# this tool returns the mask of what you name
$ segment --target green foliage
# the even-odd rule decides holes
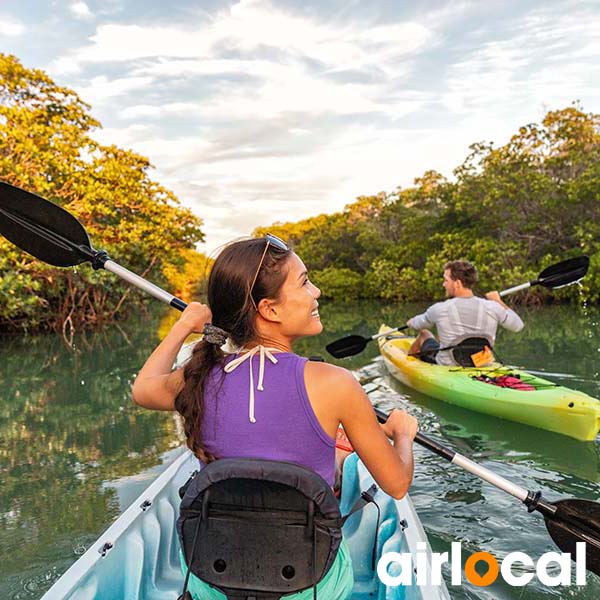
[[[427,171],[411,188],[359,199],[339,213],[315,217],[295,223],[280,223],[256,232],[271,231],[290,241],[322,286],[324,295],[342,299],[346,298],[353,277],[362,276],[359,296],[398,301],[427,301],[444,296],[441,286],[442,269],[445,261],[462,258],[476,263],[480,277],[478,292],[505,288],[533,279],[546,266],[572,256],[588,254],[591,259],[590,269],[580,288],[574,286],[552,291],[536,287],[515,297],[512,301],[532,303],[574,300],[581,292],[591,302],[600,303],[600,115],[585,113],[576,105],[547,113],[541,124],[522,126],[506,145],[496,148],[490,143],[473,143],[465,162],[454,170],[455,181],[450,182],[434,171]]]
[[[91,136],[99,124],[90,114],[90,108],[73,91],[55,84],[43,71],[27,69],[13,56],[0,54],[0,179],[36,193],[64,207],[81,221],[95,243],[107,251],[114,260],[162,285],[169,283],[168,275],[185,269],[187,255],[203,237],[200,219],[181,206],[174,194],[151,179],[149,173],[151,166],[147,158],[130,151],[97,143]],[[144,302],[145,298],[112,276],[83,266],[74,271],[54,268],[26,255],[5,240],[0,238],[0,331],[45,328],[71,328],[111,319]]]
[[[324,297],[335,298],[346,300],[354,300],[364,296],[363,291],[363,277],[358,273],[347,268],[329,267],[319,271],[314,271],[311,275],[312,282],[324,291],[322,293]]]

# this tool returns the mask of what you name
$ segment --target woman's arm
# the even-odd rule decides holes
[[[146,361],[135,380],[132,389],[132,398],[135,403],[146,408],[157,410],[174,410],[175,400],[183,384],[183,368],[172,371],[172,367],[179,351],[185,340],[191,333],[201,333],[205,324],[209,322],[212,317],[210,309],[201,303],[190,303],[176,323]]]
[[[401,410],[393,410],[385,426],[379,425],[373,408],[366,394],[354,376],[347,370],[324,363],[310,363],[308,367],[307,390],[317,417],[326,430],[329,430],[333,422],[341,422],[353,447],[379,486],[392,497],[400,499],[407,493],[413,477],[413,440],[418,430],[417,420]],[[389,443],[388,437],[393,440],[393,445]]]

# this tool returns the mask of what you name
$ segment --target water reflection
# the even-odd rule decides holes
[[[69,351],[58,336],[41,336],[22,339],[3,339],[0,353],[0,515],[0,547],[3,560],[0,566],[0,597],[38,597],[48,586],[124,508],[115,489],[102,483],[135,473],[161,463],[161,454],[180,443],[173,416],[136,409],[130,401],[130,382],[157,338],[155,333],[159,318],[155,315],[148,324],[129,322],[126,332],[116,327],[77,337],[77,351]]]

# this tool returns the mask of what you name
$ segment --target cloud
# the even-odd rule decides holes
[[[161,118],[170,115],[181,115],[187,118],[199,109],[199,103],[191,102],[175,102],[171,103],[157,105],[141,104],[135,104],[124,109],[120,114],[121,118],[126,119],[143,119],[148,117],[155,118]]]
[[[446,89],[442,94],[442,103],[453,112],[466,115],[491,111],[499,115],[506,115],[525,105],[541,107],[542,103],[568,103],[584,92],[588,97],[600,75],[597,58],[600,53],[600,43],[596,19],[582,11],[574,11],[571,5],[568,10],[558,11],[546,7],[532,10],[519,18],[512,30],[479,32],[476,36],[482,40],[478,43],[474,40],[467,57],[450,65],[447,72]]]
[[[93,138],[103,145],[114,145],[126,148],[133,148],[139,142],[145,139],[152,134],[151,126],[143,124],[133,124],[126,127],[121,127],[115,128],[109,127],[92,131]]]
[[[217,183],[206,184],[204,180],[192,180],[188,182],[179,180],[168,180],[169,187],[174,190],[183,203],[204,219],[205,229],[209,234],[207,242],[202,248],[210,254],[222,245],[241,236],[248,235],[257,227],[279,221],[287,221],[316,215],[322,212],[324,208],[322,200],[323,193],[329,191],[333,194],[338,183],[330,176],[321,179],[316,177],[307,182],[301,174],[297,174],[295,178],[288,178],[278,181],[266,180],[253,177],[241,179],[234,177],[225,177]]]
[[[13,17],[5,14],[0,14],[0,36],[14,37],[19,36],[25,31],[25,26],[21,22],[17,20]]]
[[[110,98],[123,95],[134,90],[145,87],[152,82],[152,78],[148,77],[126,77],[110,80],[105,76],[97,76],[92,78],[89,84],[84,86],[75,86],[76,90],[83,100],[93,105],[97,105]]]
[[[113,23],[99,26],[90,43],[69,53],[70,59],[80,63],[95,63],[118,62],[157,57],[181,58],[213,58],[223,49],[246,54],[262,48],[275,48],[287,58],[296,56],[311,58],[331,67],[344,68],[390,60],[413,52],[422,47],[431,37],[431,31],[423,24],[410,22],[373,27],[361,22],[351,23],[337,26],[284,11],[263,0],[241,0],[228,9],[217,12],[210,20],[204,14],[192,20],[185,26],[126,25]]]
[[[384,114],[395,119],[418,109],[429,97],[406,90],[399,92],[393,88],[411,71],[411,57],[432,40],[433,34],[425,25],[410,21],[384,25],[370,25],[362,21],[334,23],[282,9],[262,0],[242,0],[228,9],[219,11],[209,18],[204,13],[184,25],[130,25],[114,23],[99,26],[87,45],[59,57],[52,67],[53,72],[65,75],[101,63],[116,63],[128,69],[127,77],[110,80],[104,76],[95,76],[90,84],[77,88],[83,98],[94,105],[137,89],[135,104],[118,100],[119,119],[156,123],[160,120],[185,115],[190,123],[205,124],[215,132],[210,137],[217,150],[206,160],[227,159],[237,156],[279,156],[286,152],[281,138],[274,149],[259,140],[272,135],[263,127],[257,144],[228,150],[219,138],[221,130],[236,120],[248,131],[256,121],[271,123],[297,115],[293,128],[310,131],[310,124],[324,115],[331,119],[345,116]],[[291,153],[305,151],[309,144],[295,140]],[[123,67],[110,67],[111,71],[123,71]],[[169,144],[162,144],[161,157]],[[179,95],[183,102],[172,102]],[[144,88],[151,81],[156,85]]]
[[[77,1],[70,4],[70,10],[77,18],[82,19],[90,19],[94,16],[85,2],[81,1]]]
[[[390,191],[400,184],[407,186],[427,168],[436,167],[446,173],[456,166],[456,156],[464,156],[471,141],[469,132],[444,136],[436,128],[382,132],[370,125],[350,127],[345,133],[338,132],[324,145],[316,134],[311,141],[317,145],[312,151],[296,155],[288,154],[266,160],[258,156],[228,156],[211,163],[199,159],[191,160],[184,165],[179,161],[183,155],[172,154],[169,169],[163,168],[167,159],[163,156],[157,164],[161,165],[161,181],[175,191],[183,203],[204,219],[208,238],[204,248],[209,252],[221,244],[243,234],[248,235],[254,228],[275,222],[295,220],[341,209],[359,195],[370,195],[383,190]],[[445,156],[443,161],[433,160],[430,150],[435,147]],[[213,154],[215,146],[208,146],[196,156]]]

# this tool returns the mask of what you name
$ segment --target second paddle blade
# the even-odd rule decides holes
[[[343,358],[356,355],[362,351],[370,340],[358,335],[351,335],[335,341],[327,345],[326,348],[327,352],[336,358]]]
[[[578,499],[566,499],[551,503],[559,509],[552,517],[545,517],[548,530],[556,545],[564,552],[570,553],[572,558],[575,559],[576,547],[576,542],[586,542],[586,566],[588,570],[600,575],[600,505],[593,501]]]
[[[86,231],[76,218],[59,206],[39,196],[3,182],[0,182],[0,233],[15,245],[44,262],[57,266],[64,267],[77,265],[89,259],[92,254],[90,241]]]
[[[539,284],[549,288],[556,288],[568,285],[580,280],[586,275],[589,265],[589,258],[586,256],[582,256],[568,259],[545,269],[540,275],[537,281]]]

